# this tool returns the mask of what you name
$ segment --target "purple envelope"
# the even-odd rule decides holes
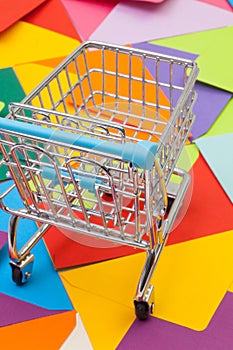
[[[232,93],[225,91],[203,83],[196,81],[195,87],[198,97],[193,109],[194,113],[196,116],[191,132],[192,132],[192,138],[195,139],[206,133],[212,125],[231,98],[232,97]],[[144,42],[143,43],[134,44],[133,47],[141,49],[186,59],[194,61],[198,56],[198,55],[191,53],[178,50]],[[178,85],[182,84],[183,74],[183,69],[176,66],[173,76],[173,83]],[[168,82],[168,78],[167,69],[166,65],[161,62],[160,69],[160,81]],[[152,62],[148,62],[147,67],[153,77],[156,71],[155,70]],[[178,95],[176,96],[174,91],[174,99],[178,99]],[[166,94],[166,91],[163,92]]]
[[[119,345],[117,350],[126,350],[130,349],[139,350],[155,350],[153,349],[166,350],[170,349],[189,350],[228,350],[233,349],[233,338],[232,334],[233,328],[233,293],[227,292],[208,326],[205,330],[198,332],[151,316],[146,322],[135,320],[135,321]]]
[[[0,249],[6,244],[8,237],[6,236],[8,236],[6,232],[0,231]]]
[[[15,298],[2,293],[0,293],[0,327],[6,326],[8,325],[26,321],[38,318],[57,314],[65,311],[62,310],[50,310],[19,300]]]

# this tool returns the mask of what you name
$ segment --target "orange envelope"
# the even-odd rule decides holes
[[[76,314],[75,310],[72,310],[59,313],[60,314],[35,319],[30,321],[22,322],[11,325],[4,327],[0,327],[0,331],[1,347],[7,349],[24,349],[32,347],[35,350],[47,349],[52,350],[56,350],[60,348],[60,347],[75,327],[76,321]]]
[[[140,57],[119,52],[117,56],[115,52],[111,50],[104,50],[104,56],[102,50],[86,51],[85,56],[81,55],[77,58],[79,74],[82,77],[88,73],[88,78],[83,79],[80,85],[72,92],[77,106],[82,106],[84,97],[92,96],[85,105],[85,109],[82,112],[83,117],[87,112],[93,117],[100,111],[100,106],[103,106],[102,95],[100,92],[104,91],[104,109],[99,116],[102,120],[109,121],[112,116],[112,110],[115,110],[113,122],[120,124],[124,124],[124,128],[127,136],[131,136],[136,132],[129,127],[139,127],[144,130],[137,133],[137,138],[147,140],[155,123],[158,112],[154,106],[155,102],[159,107],[159,123],[156,128],[156,132],[162,133],[170,116],[170,112],[169,108],[170,104],[169,100],[162,90],[155,83],[154,79],[149,72],[144,66],[144,62]],[[72,106],[74,105],[74,99],[69,94],[66,102]],[[75,65],[69,65],[69,72],[77,74]],[[158,142],[158,138],[154,134],[150,141],[153,142]],[[130,116],[125,119],[130,107]],[[129,104],[127,97],[134,101]],[[145,108],[143,101],[148,102]],[[104,87],[103,84],[103,76],[104,78]],[[105,74],[102,73],[103,68]],[[75,107],[72,112],[75,112]],[[111,96],[118,96],[116,98]]]

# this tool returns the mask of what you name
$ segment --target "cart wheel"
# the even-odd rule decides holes
[[[146,320],[148,317],[150,313],[150,308],[148,303],[144,301],[138,301],[136,302],[135,303],[135,311],[136,315],[139,320]]]
[[[12,270],[12,279],[16,284],[20,286],[27,282],[31,276],[32,272],[34,257],[32,254],[28,254],[22,261],[10,261],[10,265]]]
[[[23,274],[21,270],[17,265],[11,264],[10,263],[12,270],[12,278],[13,282],[15,282],[18,286],[19,284],[19,286],[23,284],[22,279],[23,281]]]

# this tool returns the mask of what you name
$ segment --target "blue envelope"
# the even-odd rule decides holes
[[[11,275],[11,268],[9,265],[8,249],[6,244],[0,251],[0,273],[1,277],[0,292],[16,298],[47,309],[54,310],[72,310],[73,307],[59,276],[55,270],[43,241],[42,239],[31,251],[35,258],[32,275],[29,281],[25,284],[21,286],[17,286],[12,280]],[[27,219],[22,219],[19,221],[18,242],[19,246],[27,241],[33,235],[37,228],[36,223]],[[23,207],[17,191],[12,191],[7,202],[11,207],[18,208]],[[10,217],[11,216],[1,210],[0,217],[0,230],[7,231],[8,223]],[[7,181],[0,184],[0,194],[12,184],[12,181]]]

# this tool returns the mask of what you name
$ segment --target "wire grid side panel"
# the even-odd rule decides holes
[[[120,125],[124,128],[127,138],[132,140],[145,139],[156,143],[163,132],[170,115],[171,106],[169,100],[161,88],[162,83],[165,88],[165,83],[158,81],[160,69],[156,68],[157,73],[156,78],[152,76],[148,68],[150,62],[153,62],[154,67],[159,67],[161,63],[155,58],[150,58],[145,55],[131,51],[112,50],[105,47],[99,50],[84,50],[75,56],[59,70],[54,72],[53,77],[44,82],[41,88],[35,91],[34,95],[28,99],[26,103],[38,108],[38,112],[30,114],[33,118],[52,123],[62,124],[64,118],[59,113],[68,113],[77,127],[81,129],[86,128],[85,123],[77,120],[76,116],[95,118],[104,122]],[[26,112],[22,110],[18,112],[18,118]],[[48,113],[48,109],[57,113]]]
[[[169,122],[163,136],[160,141],[157,154],[160,161],[161,168],[163,172],[166,185],[167,185],[178,160],[180,154],[188,138],[192,126],[194,121],[193,106],[195,99],[196,94],[193,89],[191,89],[185,100],[178,107],[174,112],[173,116]]]
[[[17,143],[7,135],[7,140],[1,140],[1,150],[4,155],[5,162],[10,170],[28,214],[33,215],[36,221],[45,220],[52,224],[70,229],[74,232],[99,234],[103,237],[112,236],[131,241],[140,241],[147,232],[148,221],[145,206],[145,198],[144,177],[142,171],[134,172],[134,176],[129,175],[129,164],[112,160],[105,161],[105,166],[102,165],[101,156],[63,149],[52,144],[34,141],[18,136]]]
[[[124,47],[119,47],[103,44],[90,43],[83,46],[67,59],[47,78],[39,86],[23,103],[36,107],[37,111],[33,113],[23,109],[17,111],[15,115],[18,119],[22,115],[30,114],[32,118],[40,120],[44,123],[62,125],[67,124],[71,125],[72,131],[94,129],[89,121],[85,122],[87,118],[101,121],[101,128],[103,125],[109,134],[110,125],[116,124],[115,129],[110,131],[120,139],[125,132],[126,139],[133,140],[148,140],[152,142],[158,142],[164,132],[174,110],[179,102],[180,97],[184,94],[188,77],[192,67],[191,62],[187,63],[183,60]],[[119,124],[124,130],[119,132]]]

